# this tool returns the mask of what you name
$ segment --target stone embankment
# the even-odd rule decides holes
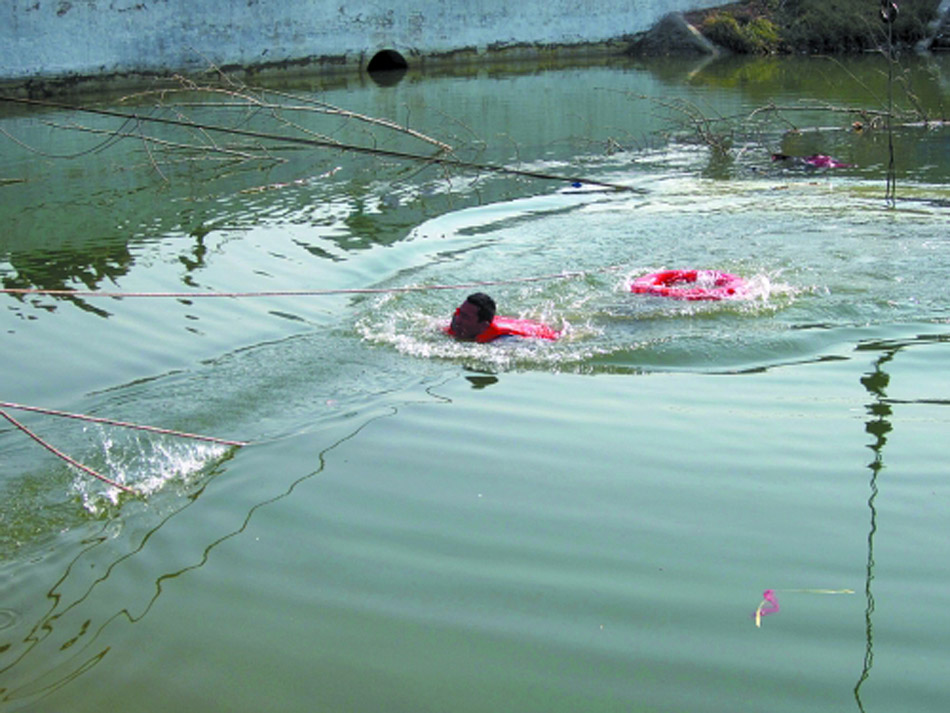
[[[686,13],[672,12],[662,18],[649,30],[633,39],[628,52],[634,55],[673,55],[692,54],[713,55],[733,51],[748,53],[833,51],[847,51],[875,49],[885,32],[873,28],[886,26],[871,18],[883,19],[885,10],[874,3],[866,2],[854,7],[843,7],[834,12],[835,28],[824,28],[823,36],[815,37],[816,14],[810,14],[806,2],[800,2],[799,13],[781,13],[782,4],[760,0],[746,0],[712,8],[698,9]],[[896,45],[915,49],[920,52],[937,52],[950,50],[950,0],[931,0],[893,13],[892,20]],[[785,31],[798,22],[812,27],[811,33]],[[890,2],[889,6],[898,7],[898,3]]]
[[[114,0],[108,3],[91,0],[6,0],[0,4],[0,85],[9,93],[33,96],[142,82],[151,78],[223,70],[240,78],[292,72],[326,75],[391,68],[447,67],[458,72],[464,65],[534,60],[557,62],[592,56],[630,53],[644,55],[696,54],[713,55],[725,51],[721,36],[712,36],[709,17],[726,17],[744,31],[759,21],[766,29],[747,52],[771,52],[767,31],[782,24],[767,15],[788,7],[787,2],[748,0],[723,6],[722,0],[599,0],[595,9],[569,0],[528,0],[515,4],[494,0],[480,0],[475,4],[448,5],[442,0],[415,0],[411,8],[399,11],[368,0],[348,0],[346,4],[316,3],[304,0],[270,3],[259,0],[202,0]],[[923,7],[937,18],[926,29],[917,24],[918,50],[950,50],[950,0],[922,0],[917,6],[904,5],[898,27]],[[808,2],[825,11],[824,0],[796,0],[796,14],[784,17],[786,25],[802,18]],[[863,0],[853,13],[874,16],[876,5]],[[819,51],[838,51],[837,37],[832,36]],[[810,51],[786,44],[783,51]]]
[[[476,62],[590,54],[622,53],[632,37],[646,31],[667,13],[713,7],[722,0],[599,0],[595,3],[578,3],[574,0],[477,0],[467,3],[448,3],[443,0],[414,0],[409,5],[379,3],[374,0],[349,0],[342,2],[235,0],[3,0],[0,4],[0,82],[67,82],[79,79],[166,76],[218,68],[233,72],[289,71],[320,72],[365,70],[375,60],[417,67]]]

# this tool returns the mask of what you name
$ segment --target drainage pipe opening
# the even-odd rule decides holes
[[[404,71],[408,69],[408,64],[405,58],[397,51],[390,49],[386,49],[378,52],[371,58],[367,66],[367,72],[371,74],[380,72],[399,71]]]

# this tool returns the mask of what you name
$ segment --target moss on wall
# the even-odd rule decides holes
[[[783,52],[819,53],[824,52],[856,52],[877,48],[887,41],[888,26],[881,18],[881,3],[874,0],[748,0],[708,10],[691,13],[686,17],[712,41],[735,52],[749,54]],[[928,24],[936,18],[939,0],[898,0],[899,13],[893,25],[893,40],[900,45],[912,45],[926,36]]]

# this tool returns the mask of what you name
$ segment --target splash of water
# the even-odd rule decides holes
[[[353,328],[365,342],[388,346],[403,354],[420,359],[439,359],[461,363],[467,367],[492,371],[527,369],[591,370],[593,360],[599,363],[617,357],[635,367],[635,355],[675,339],[682,332],[683,319],[702,317],[754,316],[776,310],[792,302],[800,290],[782,280],[779,273],[759,272],[747,277],[744,291],[733,298],[714,302],[689,302],[629,293],[629,281],[645,272],[641,266],[623,271],[611,270],[550,283],[524,285],[504,297],[503,303],[522,307],[517,316],[539,320],[560,330],[563,336],[555,342],[526,339],[506,339],[487,344],[457,342],[443,333],[453,304],[446,302],[446,294],[388,294],[363,303]]]
[[[175,482],[185,486],[194,483],[214,463],[224,456],[230,448],[219,444],[178,439],[147,437],[140,434],[120,437],[100,429],[94,429],[98,447],[96,466],[117,482],[133,487],[140,494],[148,496]],[[79,495],[84,509],[94,516],[100,516],[119,503],[122,493],[115,487],[107,487],[77,472],[73,482],[73,489]]]

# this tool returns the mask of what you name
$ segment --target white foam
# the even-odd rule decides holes
[[[188,484],[195,481],[207,468],[227,452],[228,447],[220,444],[177,438],[156,437],[139,434],[126,438],[114,436],[103,430],[99,436],[99,450],[94,463],[86,463],[101,474],[146,496],[153,494],[173,482]],[[85,473],[77,473],[73,485],[87,511],[97,516],[118,503],[123,491],[100,481]]]

